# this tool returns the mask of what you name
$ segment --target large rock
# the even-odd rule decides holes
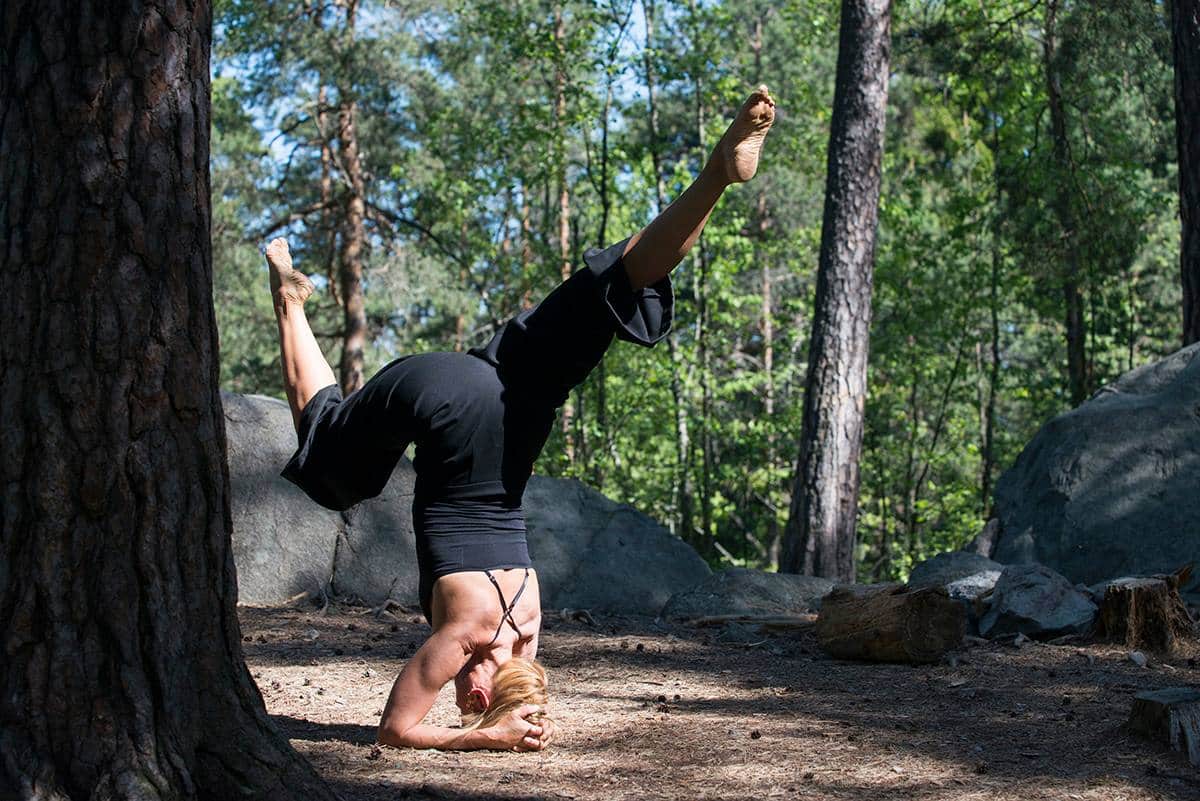
[[[910,587],[918,588],[939,586],[944,587],[955,586],[957,591],[961,594],[971,588],[981,588],[977,595],[989,590],[999,577],[1003,565],[979,554],[963,551],[957,551],[937,554],[913,568],[908,581]]]
[[[980,621],[979,630],[986,638],[1020,633],[1032,638],[1049,638],[1069,634],[1085,634],[1091,629],[1098,609],[1087,594],[1074,587],[1067,579],[1042,565],[1012,565],[1005,568],[995,586],[990,607]]]
[[[382,493],[355,506],[343,513],[345,524],[337,539],[331,582],[333,593],[340,597],[352,597],[371,605],[377,605],[391,598],[407,606],[417,602],[419,579],[415,555],[415,541],[411,509],[415,485],[415,472],[410,460],[403,458]]]
[[[314,504],[303,492],[278,474],[296,447],[296,440],[289,406],[271,398],[222,393],[228,445],[233,531],[232,545],[237,572],[239,602],[250,605],[280,604],[301,593],[326,587],[333,569],[335,543],[343,527],[342,516]]]
[[[374,605],[389,599],[416,605],[418,581],[411,510],[415,476],[411,463],[403,459],[382,494],[341,514],[323,509],[278,474],[297,445],[290,413],[285,403],[265,397],[223,394],[229,450],[234,528],[233,543],[241,603],[270,605],[284,602],[301,593],[326,590]],[[619,613],[658,614],[670,596],[701,581],[712,573],[698,553],[650,518],[575,481],[534,476],[524,498],[531,551],[540,580],[545,609],[568,607]]]
[[[994,499],[1002,528],[991,557],[1004,564],[1040,562],[1062,573],[1073,582],[1091,584],[1117,576],[1168,573],[1190,561],[1200,561],[1200,540],[1195,531],[1200,514],[1200,357],[1199,343],[1125,375],[1078,408],[1054,418],[1042,428],[998,482]],[[1198,575],[1189,589],[1196,591]]]
[[[612,612],[657,615],[673,594],[694,585],[711,575],[711,570],[695,550],[647,516],[628,505],[619,504],[575,480],[533,476],[527,486],[524,498],[531,556],[538,570],[544,609],[582,608]]]
[[[834,581],[826,578],[767,572],[742,568],[731,568],[714,573],[698,585],[672,596],[662,612],[663,616],[672,619],[692,619],[717,615],[791,615],[819,610],[821,600],[835,585]]]

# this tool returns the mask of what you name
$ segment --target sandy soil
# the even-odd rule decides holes
[[[376,722],[393,678],[428,630],[416,613],[385,621],[358,607],[331,607],[324,615],[310,609],[242,609],[246,658],[274,720],[347,801],[386,799],[852,799],[856,801],[927,799],[1010,801],[1200,799],[1200,774],[1181,755],[1127,733],[1123,726],[1136,691],[1200,683],[1197,651],[1138,668],[1121,648],[1100,644],[977,645],[959,653],[953,663],[919,667],[859,664],[833,660],[821,653],[809,632],[767,637],[744,628],[698,629],[635,618],[597,618],[595,625],[550,619],[544,629],[541,658],[552,674],[552,715],[560,725],[556,742],[542,754],[372,750]],[[452,689],[445,689],[432,714],[437,723],[457,724]]]

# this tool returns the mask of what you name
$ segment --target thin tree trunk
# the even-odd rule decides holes
[[[1002,192],[999,168],[1000,149],[999,129],[993,112],[992,121],[993,175],[996,207],[993,215],[989,296],[990,334],[991,358],[983,425],[983,439],[981,457],[981,507],[984,517],[990,516],[992,504],[992,477],[995,467],[995,452],[994,435],[996,412],[996,403],[1000,379],[1000,354],[999,291],[1002,262],[1001,244],[1002,240],[1002,223],[1001,212]]]
[[[1187,345],[1200,340],[1200,0],[1173,0],[1173,46],[1175,61],[1175,90],[1181,229],[1181,276],[1183,291],[1183,344]]]
[[[771,264],[766,244],[770,221],[766,193],[760,180],[756,203],[756,222],[755,259],[761,266],[761,295],[760,332],[763,342],[763,377],[764,381],[763,414],[767,432],[765,463],[768,477],[767,490],[768,499],[774,498],[775,485],[772,478],[778,456],[778,444],[774,418],[775,406],[773,309]],[[775,510],[768,508],[767,559],[771,567],[778,568],[782,547],[782,533]],[[752,48],[754,53],[755,75],[754,81],[756,85],[764,82],[762,62],[763,36],[763,18],[761,13],[756,19]]]
[[[853,581],[855,573],[856,518],[859,487],[874,256],[890,54],[890,0],[843,0],[834,104],[828,158],[828,169],[814,320],[811,334],[800,449],[785,540],[784,570]]]
[[[338,87],[338,136],[341,165],[348,188],[344,210],[340,267],[343,308],[343,341],[339,381],[343,391],[348,394],[364,384],[364,354],[367,331],[363,284],[365,239],[365,182],[360,159],[356,124],[357,104],[348,81]],[[353,42],[357,0],[346,0],[345,43],[347,47]]]
[[[671,366],[671,389],[675,422],[676,465],[675,484],[675,504],[679,536],[689,541],[693,539],[693,505],[694,491],[690,465],[690,438],[687,413],[688,407],[682,375],[682,356],[679,349],[677,332],[673,329],[667,336],[668,353]],[[643,5],[646,30],[646,43],[643,53],[643,59],[647,89],[650,150],[655,181],[656,211],[660,213],[666,206],[666,194],[660,147],[661,141],[655,86],[655,74],[652,56],[655,16],[654,0],[644,0]]]
[[[709,265],[703,232],[696,241],[694,250],[696,268],[693,274],[693,289],[696,300],[696,343],[700,374],[701,395],[700,434],[701,460],[700,505],[702,536],[700,542],[702,552],[712,554],[715,549],[715,534],[713,530],[712,485],[714,465],[712,441],[712,380],[711,357],[707,334],[708,312],[708,275]],[[701,164],[707,155],[704,132],[704,111],[700,88],[700,82],[698,76],[695,83],[695,112],[698,141]]]
[[[558,207],[560,272],[561,281],[565,281],[571,276],[570,253],[570,198],[566,165],[566,122],[565,22],[561,4],[555,6],[555,27],[554,34],[555,56],[555,90],[554,115],[557,177],[559,189]],[[561,410],[561,429],[568,466],[574,467],[576,460],[575,439],[573,429],[574,408],[577,397],[568,396]]]
[[[69,3],[62,0],[9,0],[0,19],[0,349],[0,468],[3,472],[0,537],[0,797],[40,799],[333,799],[332,793],[275,729],[243,661],[230,533],[230,507],[224,424],[218,388],[218,343],[212,299],[209,163],[211,10],[207,2]]]
[[[1057,62],[1057,15],[1060,0],[1047,0],[1045,15],[1043,43],[1043,62],[1051,124],[1054,160],[1058,173],[1053,200],[1055,213],[1062,232],[1060,245],[1064,260],[1062,291],[1064,300],[1069,392],[1072,405],[1077,406],[1087,398],[1089,391],[1089,379],[1086,360],[1086,333],[1084,329],[1080,258],[1076,242],[1077,226],[1069,185],[1072,168],[1061,82]]]

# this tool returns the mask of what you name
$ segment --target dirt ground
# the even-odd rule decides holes
[[[944,664],[918,667],[848,663],[824,656],[809,631],[772,637],[743,628],[699,629],[640,618],[597,618],[594,625],[547,616],[540,656],[551,675],[551,714],[559,725],[556,743],[540,754],[372,750],[375,726],[391,682],[429,630],[417,613],[402,613],[397,620],[378,620],[367,608],[331,607],[322,615],[314,609],[242,609],[246,658],[274,720],[347,801],[394,799],[851,799],[855,801],[937,799],[998,801],[1200,799],[1200,773],[1180,755],[1129,733],[1123,727],[1136,691],[1200,683],[1197,651],[1139,668],[1122,648],[1101,644],[975,645]],[[452,688],[445,688],[432,714],[435,723],[457,724]]]

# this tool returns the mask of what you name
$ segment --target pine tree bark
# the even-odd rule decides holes
[[[332,799],[332,793],[274,729],[243,661],[232,554],[224,424],[218,390],[218,346],[212,298],[209,186],[209,57],[212,23],[208,2],[66,2],[62,0],[9,0],[0,19],[0,304],[0,468],[3,472],[0,539],[0,797],[48,799]]]
[[[1178,162],[1181,225],[1181,275],[1183,291],[1183,344],[1187,345],[1200,340],[1200,0],[1173,0],[1172,5]]]
[[[874,256],[890,56],[890,0],[842,1],[840,37],[815,309],[810,343],[801,439],[781,568],[785,571],[854,580],[856,527]]]
[[[341,166],[348,189],[344,204],[340,259],[340,283],[343,312],[342,350],[339,373],[339,382],[344,393],[351,393],[364,384],[364,355],[367,331],[363,282],[365,240],[365,180],[360,157],[357,129],[357,103],[348,80],[338,87],[338,137]],[[353,43],[357,0],[346,0],[345,47]]]

